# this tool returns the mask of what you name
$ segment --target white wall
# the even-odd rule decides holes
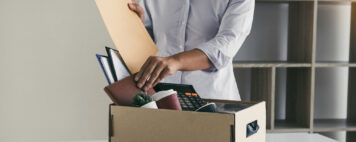
[[[110,101],[103,90],[106,82],[95,57],[95,53],[104,53],[104,45],[113,45],[96,8],[94,1],[88,0],[0,0],[0,142],[31,142],[65,140],[106,139],[107,131],[108,105]]]

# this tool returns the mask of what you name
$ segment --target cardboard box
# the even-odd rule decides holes
[[[209,100],[209,102],[216,102],[242,104],[252,104],[248,108],[238,111],[233,114],[209,113],[203,112],[179,111],[174,110],[154,109],[150,109],[110,105],[109,136],[109,141],[112,142],[265,142],[266,130],[266,119],[265,102],[253,103],[255,102],[216,101]],[[247,137],[247,124],[253,122],[256,121],[260,128],[255,134]]]

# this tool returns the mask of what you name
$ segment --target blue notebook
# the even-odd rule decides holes
[[[109,58],[106,56],[101,55],[97,54],[96,55],[96,56],[101,67],[107,80],[109,84],[111,84],[115,82],[112,71],[111,70],[109,62]]]

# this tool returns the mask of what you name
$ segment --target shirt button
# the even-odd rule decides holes
[[[182,49],[182,48],[185,46],[181,45],[178,47]]]

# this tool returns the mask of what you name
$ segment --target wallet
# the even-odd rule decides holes
[[[116,105],[127,106],[133,106],[133,99],[135,95],[141,92],[142,92],[142,90],[136,86],[136,83],[133,75],[132,75],[116,82],[105,87],[104,90],[111,99]],[[147,91],[147,94],[150,96],[154,94],[156,92],[152,89],[151,89]]]

